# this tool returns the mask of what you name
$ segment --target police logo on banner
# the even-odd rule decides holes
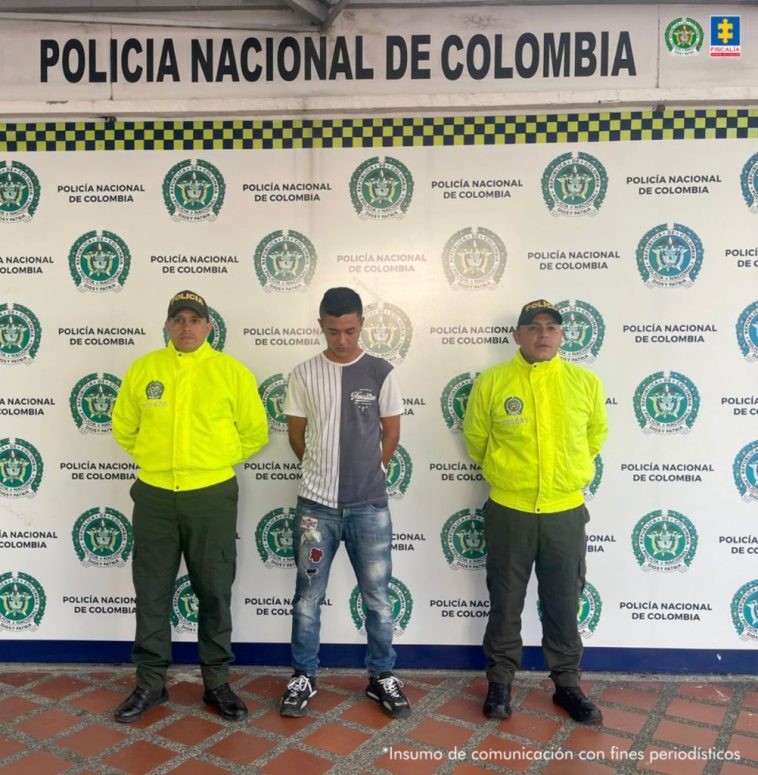
[[[580,216],[587,215],[594,216],[601,206],[607,192],[608,178],[604,167],[598,159],[584,152],[574,152],[560,155],[549,164],[542,175],[542,190],[544,200],[552,215]]]
[[[740,587],[732,598],[731,605],[732,620],[739,637],[744,640],[758,640],[758,579],[754,579]]]
[[[393,576],[389,581],[389,593],[393,622],[393,635],[398,636],[403,634],[407,628],[412,614],[413,604],[411,593],[405,584]],[[352,619],[357,629],[362,635],[366,634],[365,624],[367,611],[358,586],[356,585],[351,594],[349,602],[349,607]]]
[[[128,559],[133,547],[133,533],[131,524],[127,518],[118,511],[109,507],[97,507],[86,511],[77,518],[72,530],[72,538],[75,551],[82,565],[86,567],[123,567]]]
[[[364,322],[360,337],[363,347],[372,355],[386,359],[395,366],[400,365],[406,356],[412,339],[412,329],[410,319],[404,311],[395,305],[387,303],[378,303],[368,305],[365,310]]]
[[[699,54],[704,41],[704,31],[702,25],[696,20],[690,17],[681,17],[673,20],[668,24],[664,33],[664,40],[669,53],[680,56],[690,56]]]
[[[578,630],[581,637],[587,638],[593,635],[598,625],[602,610],[602,600],[598,591],[591,583],[585,581],[585,585],[580,597],[579,607],[577,616]]]
[[[603,477],[604,465],[601,456],[598,454],[593,461],[594,465],[594,476],[590,483],[583,489],[583,493],[585,501],[589,501],[593,499],[598,490]]]
[[[563,318],[563,341],[560,348],[561,357],[567,361],[581,363],[590,363],[594,361],[601,349],[605,333],[605,325],[602,317],[596,308],[587,302],[578,300],[566,300],[558,303],[557,306]]]
[[[446,520],[440,534],[443,552],[446,560],[452,569],[479,570],[485,568],[487,553],[487,544],[484,532],[484,512],[480,509],[464,509],[455,513]]]
[[[44,589],[34,577],[22,572],[14,571],[0,575],[0,630],[17,631],[37,631],[45,612],[46,604],[46,595]]]
[[[744,165],[740,177],[742,193],[746,203],[752,213],[758,213],[758,153],[755,153]]]
[[[41,327],[38,319],[34,313],[26,307],[15,303],[0,304],[0,364],[8,364],[31,363],[35,357],[41,341]]]
[[[602,600],[596,588],[589,582],[585,580],[585,584],[580,596],[579,605],[577,615],[577,625],[579,634],[583,638],[589,638],[594,634],[599,622],[602,610]],[[538,599],[537,604],[537,611],[539,619],[542,620],[543,615],[542,604]]]
[[[131,261],[130,251],[123,239],[113,232],[103,230],[88,232],[79,237],[72,246],[68,255],[70,273],[79,291],[104,292],[121,290],[129,273]]]
[[[413,468],[411,458],[407,451],[402,445],[398,445],[392,455],[387,466],[385,485],[388,497],[395,499],[401,499],[406,493],[411,481],[412,473]]]
[[[414,184],[410,171],[402,162],[390,157],[374,157],[360,164],[351,176],[350,189],[353,206],[360,218],[381,220],[393,218],[403,218],[412,200]]]
[[[755,301],[743,310],[740,315],[736,327],[737,341],[740,349],[745,359],[749,362],[753,362],[758,360],[758,301]]]
[[[672,510],[657,510],[644,515],[636,524],[632,533],[632,547],[638,563],[644,571],[686,571],[691,564],[696,552],[698,541],[697,533],[693,524],[685,515]]]
[[[224,350],[227,331],[225,323],[220,313],[211,307],[208,307],[209,321],[211,325],[211,330],[207,340],[212,348],[220,352]]]
[[[733,465],[733,474],[735,483],[742,499],[748,502],[758,500],[758,440],[749,443],[740,450],[735,458]]]
[[[280,372],[269,377],[261,383],[258,389],[260,397],[266,412],[269,430],[279,433],[286,433],[288,429],[287,418],[284,412],[288,383],[288,377]]]
[[[261,240],[256,249],[254,256],[255,271],[261,286],[266,292],[279,291],[289,291],[309,287],[315,273],[317,258],[315,248],[309,239],[299,232],[292,230],[279,230],[269,234]]]
[[[701,240],[693,230],[683,225],[674,223],[668,225],[662,224],[652,228],[640,240],[636,251],[638,270],[646,286],[670,288],[691,286],[699,273],[702,265],[703,251]]]
[[[444,421],[450,431],[454,433],[462,433],[462,426],[468,400],[475,380],[479,372],[460,373],[451,379],[444,388],[441,395],[441,408]],[[523,406],[518,398],[510,398],[506,403],[506,412],[509,406],[520,413]]]
[[[227,329],[224,320],[218,311],[211,307],[207,307],[211,330],[208,336],[207,341],[212,348],[220,352],[224,351]],[[167,344],[170,338],[167,331],[164,326],[163,333],[164,343]]]
[[[164,178],[163,187],[164,202],[170,215],[175,221],[196,222],[215,220],[223,204],[225,195],[225,182],[219,170],[207,161],[189,159],[178,163],[171,168]]]
[[[505,267],[507,254],[504,243],[496,233],[483,227],[470,227],[458,231],[449,238],[443,250],[442,259],[447,280],[453,289],[477,290],[483,288],[492,290],[500,283]]]
[[[643,380],[637,387],[634,397],[635,416],[644,433],[666,434],[689,432],[698,414],[700,403],[699,393],[693,382],[685,375],[675,372],[656,372]]]
[[[192,588],[189,575],[185,575],[175,580],[170,617],[174,629],[179,633],[193,633],[198,631],[199,601]]]
[[[293,529],[296,513],[294,508],[276,508],[263,516],[256,527],[255,539],[259,555],[266,568],[295,568]]]
[[[0,223],[27,222],[31,220],[38,206],[40,194],[40,184],[34,172],[27,166],[18,162],[3,162],[0,166]]]
[[[23,439],[17,438],[5,438],[0,441],[0,497],[33,497],[40,486],[43,472],[43,461],[37,449],[31,444]]]
[[[121,384],[121,380],[112,374],[104,373],[92,373],[79,380],[71,391],[70,398],[70,407],[73,418],[81,433],[110,433],[112,429],[112,413]]]

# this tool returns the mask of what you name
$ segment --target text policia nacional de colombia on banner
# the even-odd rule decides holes
[[[268,34],[235,28],[235,17],[230,17],[227,31],[86,24],[68,27],[40,22],[33,26],[19,22],[5,22],[0,57],[10,76],[0,87],[0,96],[12,100],[106,100],[115,104],[124,99],[174,100],[214,98],[369,96],[565,89],[655,87],[659,79],[655,71],[658,20],[656,9],[640,9],[629,17],[611,10],[601,16],[584,10],[558,19],[550,9],[534,9],[526,21],[505,8],[491,9],[485,14],[450,8],[443,20],[399,8],[390,13],[364,10],[342,14],[328,34],[294,32]],[[250,20],[236,19],[242,27]]]
[[[389,35],[385,38],[380,66],[370,65],[364,36],[306,37],[247,37],[238,42],[231,38],[191,38],[183,51],[172,38],[109,40],[106,45],[93,38],[45,39],[40,40],[40,81],[47,84],[55,75],[70,83],[141,82],[198,82],[317,81],[351,80],[364,81],[430,80],[434,74],[453,82],[463,77],[501,80],[567,76],[575,77],[637,75],[629,31],[622,30],[612,37],[610,31],[594,32],[522,34],[511,51],[502,34],[478,34],[465,39],[457,34],[448,35],[438,44],[437,61],[432,63],[432,35]],[[189,60],[189,67],[182,67],[179,60]]]

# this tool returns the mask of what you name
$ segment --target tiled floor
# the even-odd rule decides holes
[[[202,687],[196,669],[175,669],[169,686],[170,700],[132,725],[116,724],[111,710],[132,689],[133,673],[130,667],[19,665],[0,668],[0,774],[41,775],[60,773],[177,773],[181,775],[209,775],[234,772],[301,775],[383,773],[409,774],[507,772],[553,775],[658,775],[746,775],[758,772],[758,688],[753,677],[652,677],[603,674],[587,674],[584,688],[601,705],[606,722],[599,728],[579,727],[551,703],[550,683],[538,674],[522,674],[514,687],[514,716],[506,722],[487,721],[480,712],[485,679],[476,673],[445,671],[415,671],[401,675],[415,710],[411,718],[395,722],[384,716],[378,706],[363,696],[365,676],[355,671],[324,671],[308,717],[288,720],[278,715],[278,700],[289,674],[281,669],[237,668],[231,681],[247,702],[251,716],[242,723],[227,723],[201,704]]]

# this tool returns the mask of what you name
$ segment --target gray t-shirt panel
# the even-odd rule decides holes
[[[381,463],[381,418],[403,414],[402,399],[392,365],[380,358],[365,353],[349,364],[334,363],[321,354],[297,366],[290,375],[285,411],[287,415],[307,418],[305,454],[302,463],[303,473],[298,495],[333,508],[342,508],[386,500],[385,473]]]

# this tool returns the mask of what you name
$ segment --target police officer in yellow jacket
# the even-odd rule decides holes
[[[212,328],[205,299],[191,291],[181,291],[170,300],[165,328],[170,340],[167,346],[137,359],[125,376],[113,412],[113,436],[141,468],[132,489],[134,542],[132,570],[136,596],[136,635],[131,657],[136,665],[136,689],[114,712],[120,722],[133,722],[156,704],[167,701],[166,675],[171,659],[171,634],[170,615],[174,584],[183,555],[198,604],[198,641],[205,703],[217,709],[222,717],[233,720],[245,717],[248,708],[227,683],[231,660],[231,590],[236,568],[236,521],[238,486],[232,467],[259,451],[268,441],[267,422],[253,374],[237,360],[213,349],[206,340]]]
[[[488,546],[487,583],[490,595],[490,613],[483,644],[487,663],[488,691],[483,710],[490,719],[511,717],[511,684],[522,659],[521,618],[530,571],[535,567],[542,618],[543,651],[555,688],[553,701],[580,723],[601,723],[602,713],[579,688],[582,645],[577,626],[578,607],[585,579],[586,523],[589,519],[582,490],[594,477],[594,463],[608,430],[603,389],[599,377],[583,368],[560,359],[558,353],[562,340],[562,317],[557,307],[542,299],[524,305],[513,337],[520,348],[512,360],[489,369],[478,377],[469,396],[463,427],[468,453],[480,465],[491,492],[485,508],[485,534]]]

